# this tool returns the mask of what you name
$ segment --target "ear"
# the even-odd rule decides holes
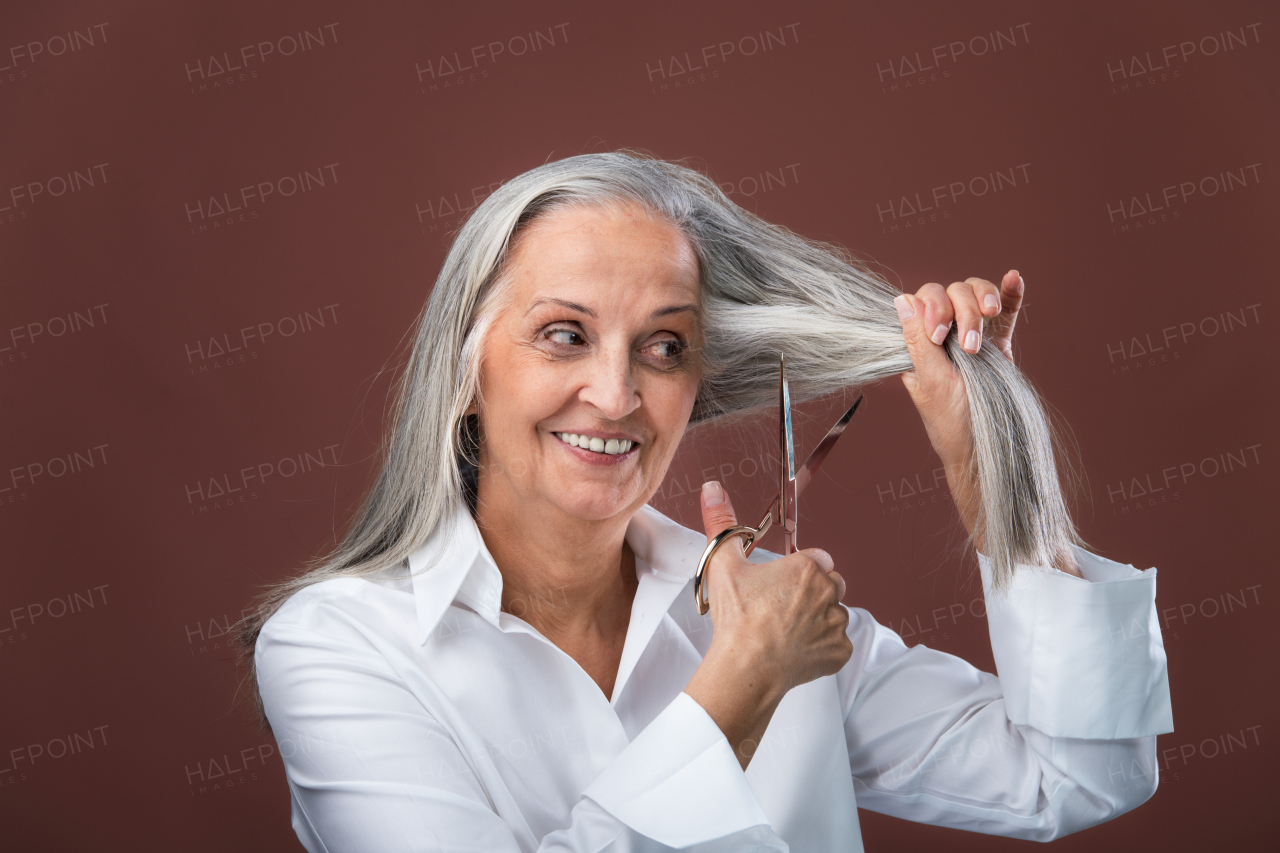
[[[463,416],[478,415],[478,410],[476,405],[473,401],[466,409]]]

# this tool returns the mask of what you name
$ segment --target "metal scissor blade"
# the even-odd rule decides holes
[[[822,464],[829,452],[840,437],[864,398],[860,396],[855,402],[828,432],[811,453],[795,477],[797,495],[805,489]]]
[[[843,433],[864,398],[861,395],[828,432],[811,453],[794,477],[790,482],[794,484],[794,492],[791,505],[795,507],[795,500],[817,473],[833,446]],[[784,459],[779,466],[784,470],[782,489],[771,503],[767,512],[757,527],[759,532],[754,541],[745,553],[749,554],[755,545],[776,522],[784,527],[784,535],[789,535],[789,542],[794,545],[794,518],[791,527],[787,529],[785,514],[779,511],[779,506],[787,493],[786,489],[788,480],[785,475],[787,463]],[[785,432],[786,426],[781,428]]]
[[[796,474],[792,417],[788,382],[786,374],[785,353],[780,353],[779,408],[780,449],[779,496],[779,521],[783,529],[784,543],[784,554],[793,553],[796,549],[795,540],[798,515]]]

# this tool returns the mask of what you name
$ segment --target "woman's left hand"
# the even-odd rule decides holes
[[[943,350],[942,344],[954,324],[965,352],[976,353],[981,345],[993,345],[1012,361],[1012,335],[1024,293],[1024,284],[1018,270],[1009,270],[999,286],[976,277],[944,287],[937,283],[927,283],[914,294],[903,294],[895,299],[914,369],[901,377],[923,420],[933,448],[943,462],[951,489],[967,527],[972,530],[968,485],[957,474],[967,470],[973,441],[963,379]],[[984,341],[984,319],[987,327]]]

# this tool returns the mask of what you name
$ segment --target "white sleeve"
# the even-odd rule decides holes
[[[876,623],[864,610],[852,610],[849,632],[856,653],[839,675],[849,755],[859,807],[916,821],[1043,842],[1105,821],[1141,804],[1156,791],[1156,735],[1172,731],[1166,663],[1155,604],[1155,568],[1142,572],[1076,548],[1083,579],[1045,568],[1020,566],[1006,598],[991,594],[991,561],[979,554],[992,644],[999,677],[983,673],[957,657],[921,646],[907,647],[894,632]]]
[[[704,853],[788,850],[770,827],[727,740],[701,706],[683,692],[593,781],[571,812],[569,826],[535,839],[515,803],[502,785],[483,785],[478,764],[456,735],[432,717],[377,649],[294,625],[267,622],[256,646],[256,664],[264,705],[284,761],[293,802],[293,827],[310,853],[434,851],[496,853],[537,850],[552,853],[633,853],[680,847]]]

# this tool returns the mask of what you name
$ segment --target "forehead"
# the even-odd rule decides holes
[[[535,220],[521,232],[512,250],[509,267],[518,298],[532,298],[545,289],[625,289],[631,298],[671,296],[678,293],[696,298],[699,287],[697,258],[685,235],[667,221],[639,205],[617,204],[602,206],[569,206],[552,211]]]

